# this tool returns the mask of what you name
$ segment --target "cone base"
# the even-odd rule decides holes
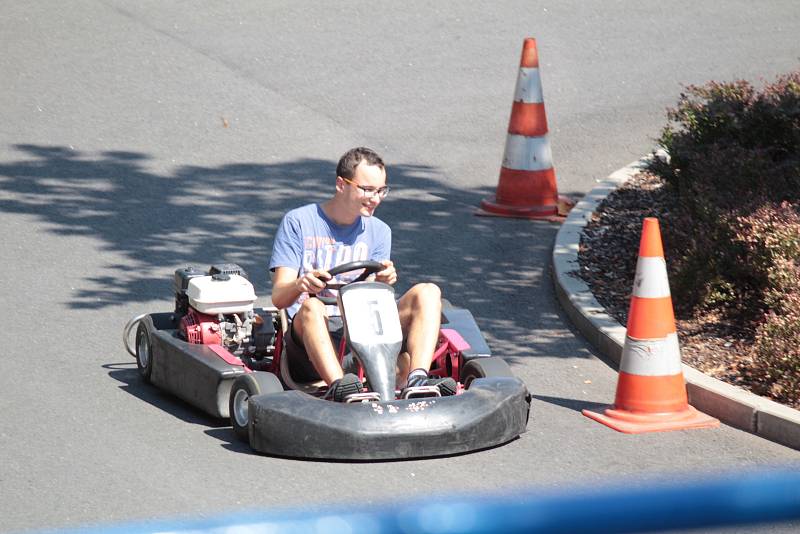
[[[634,434],[643,433],[690,429],[719,427],[719,421],[687,405],[686,409],[682,411],[662,414],[637,413],[616,409],[612,407],[601,413],[591,411],[587,409],[581,410],[584,415],[622,433]]]
[[[558,215],[558,205],[532,206],[517,206],[499,203],[494,195],[481,201],[481,205],[476,214],[480,216],[493,216],[544,220],[557,221],[563,221],[564,217]]]

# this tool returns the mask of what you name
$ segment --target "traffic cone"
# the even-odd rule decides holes
[[[689,405],[681,366],[680,353],[658,220],[647,217],[644,221],[633,289],[614,405],[602,413],[583,410],[584,415],[623,433],[638,433],[719,426],[719,421],[698,411]]]
[[[538,53],[535,39],[527,38],[524,42],[502,165],[495,196],[482,200],[478,215],[501,216],[534,219],[555,219],[566,214],[576,202],[564,197],[558,197],[555,172],[553,167],[539,68]]]

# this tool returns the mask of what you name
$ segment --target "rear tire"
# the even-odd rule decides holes
[[[152,356],[152,345],[149,332],[145,324],[140,321],[136,335],[136,358],[138,370],[144,381],[149,383],[152,371],[153,363]]]
[[[461,370],[461,381],[465,389],[469,389],[473,380],[477,378],[514,377],[513,373],[507,363],[501,357],[487,357],[485,358],[478,358],[468,361]]]
[[[245,442],[249,442],[248,428],[249,424],[249,398],[258,395],[282,392],[283,388],[278,377],[271,373],[255,371],[238,377],[232,386],[229,401],[229,412],[231,424],[237,438]]]

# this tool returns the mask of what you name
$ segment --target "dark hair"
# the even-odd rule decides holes
[[[337,166],[337,175],[348,179],[352,179],[354,175],[356,167],[363,161],[368,165],[374,166],[378,166],[382,169],[385,169],[384,163],[381,157],[374,151],[365,147],[357,147],[347,151],[340,159]]]

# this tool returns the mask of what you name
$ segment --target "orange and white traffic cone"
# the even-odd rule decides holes
[[[553,166],[539,68],[538,52],[535,39],[529,38],[524,41],[502,165],[495,196],[484,199],[478,211],[479,215],[558,220],[558,216],[564,216],[575,203],[566,197],[558,197],[555,172]]]
[[[623,349],[614,406],[601,413],[583,409],[583,414],[621,432],[638,433],[719,426],[719,421],[698,411],[689,405],[681,366],[680,353],[659,225],[657,218],[646,218],[644,221],[633,291],[629,311],[626,337]]]

